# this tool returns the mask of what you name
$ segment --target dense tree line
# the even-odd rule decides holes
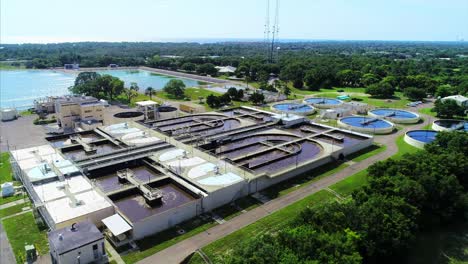
[[[264,83],[273,75],[279,76],[282,80],[292,83],[296,88],[313,90],[335,87],[367,87],[370,93],[378,97],[391,97],[394,91],[401,91],[416,100],[428,94],[439,96],[468,93],[468,44],[444,42],[414,42],[325,41],[315,42],[279,43],[281,48],[274,63],[266,62],[266,49],[264,44],[255,42],[209,43],[101,43],[88,42],[84,43],[2,45],[0,52],[0,60],[27,60],[26,66],[33,68],[61,67],[66,63],[78,62],[83,67],[107,66],[112,63],[127,66],[145,65],[152,67],[191,72],[203,75],[217,75],[216,66],[231,65],[238,68],[235,75],[248,81]]]
[[[391,159],[374,164],[368,169],[369,177],[368,185],[352,194],[352,198],[344,202],[331,202],[307,208],[285,228],[277,232],[264,234],[242,243],[226,256],[219,256],[219,261],[225,263],[396,263],[400,263],[405,260],[405,256],[419,232],[466,221],[468,205],[468,180],[466,172],[468,168],[468,134],[461,132],[442,132],[432,144],[427,145],[426,150],[406,155],[400,160]]]

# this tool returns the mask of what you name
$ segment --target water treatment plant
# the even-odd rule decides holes
[[[432,129],[436,131],[463,131],[468,132],[468,121],[452,119],[439,119],[441,120],[436,120],[433,122]]]
[[[214,112],[156,119],[133,120],[99,127],[89,130],[47,137],[48,144],[24,149],[12,150],[13,166],[17,178],[22,181],[35,206],[45,222],[53,231],[83,220],[89,220],[98,227],[107,230],[105,234],[114,245],[119,246],[169,228],[179,223],[229,203],[244,196],[255,193],[277,183],[311,170],[334,160],[342,159],[373,144],[373,136],[315,123],[299,115],[290,114],[285,115],[248,107],[239,107]],[[113,232],[116,222],[130,227],[124,232]],[[132,118],[142,116],[129,111],[115,118]]]

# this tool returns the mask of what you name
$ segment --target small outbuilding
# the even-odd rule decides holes
[[[1,185],[1,195],[2,197],[6,197],[13,196],[15,192],[13,183],[11,182],[6,182]]]
[[[50,253],[53,264],[80,263],[80,264],[93,263],[108,263],[108,258],[106,254],[104,242],[104,236],[92,222],[86,220],[86,221],[75,223],[70,226],[52,231],[48,233],[48,237],[50,248]]]
[[[451,95],[453,96],[448,96],[441,99],[443,101],[450,100],[454,100],[458,105],[463,107],[468,108],[468,97],[467,97],[460,95]]]

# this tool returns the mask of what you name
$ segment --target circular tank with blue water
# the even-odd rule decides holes
[[[278,103],[271,106],[272,110],[279,112],[293,114],[300,115],[304,115],[302,116],[313,114],[315,111],[314,107],[310,105],[297,103]]]
[[[420,120],[420,116],[418,114],[411,112],[403,110],[397,109],[390,109],[383,108],[379,109],[375,109],[368,112],[369,116],[375,118],[383,118],[391,121],[395,123],[399,123],[406,124],[416,123]]]
[[[351,116],[349,117],[345,117],[338,120],[338,126],[351,130],[359,132],[377,134],[387,134],[392,132],[394,128],[394,124],[388,121],[382,119],[360,116]]]
[[[452,119],[442,119],[440,120],[436,120],[433,122],[432,129],[436,131],[463,131],[468,132],[468,121]]]
[[[344,103],[340,100],[331,98],[321,98],[311,97],[313,98],[308,98],[304,100],[304,103],[313,105],[314,107],[326,109],[329,108],[334,108],[339,107],[339,106]]]
[[[426,144],[433,142],[436,138],[438,132],[433,130],[414,130],[406,132],[404,139],[407,143],[415,147],[423,149]]]

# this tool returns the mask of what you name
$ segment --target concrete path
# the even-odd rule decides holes
[[[9,242],[6,234],[4,230],[1,221],[0,224],[0,263],[16,263],[16,260],[13,251]]]
[[[21,204],[26,202],[26,199],[23,198],[12,202],[11,202],[1,205],[0,206],[0,210],[3,209],[11,207],[16,205]]]
[[[142,260],[138,263],[143,264],[166,263],[180,263],[186,256],[199,249],[256,221],[268,215],[321,190],[322,190],[352,175],[367,168],[372,164],[378,161],[384,160],[397,153],[398,149],[395,141],[397,137],[404,134],[407,130],[420,129],[426,125],[428,118],[424,116],[425,122],[407,127],[393,134],[385,136],[376,136],[374,141],[387,146],[386,151],[374,155],[363,161],[354,163],[340,171],[311,184],[278,198],[270,201],[258,207],[236,217],[228,221],[222,225],[215,226],[205,231],[178,243]]]

